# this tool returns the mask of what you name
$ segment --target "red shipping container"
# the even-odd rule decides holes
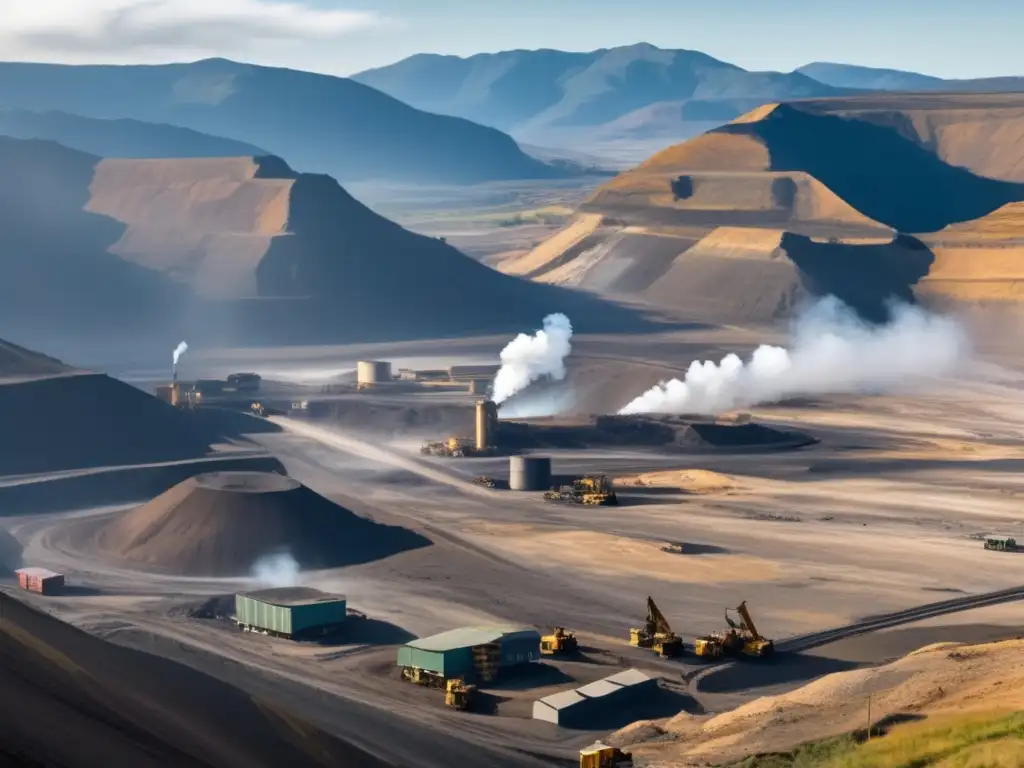
[[[41,568],[30,567],[16,570],[19,585],[22,589],[45,595],[51,595],[59,593],[64,584],[64,575]]]

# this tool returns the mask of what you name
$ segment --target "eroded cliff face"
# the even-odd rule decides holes
[[[606,330],[639,324],[637,313],[614,306],[596,297],[496,273],[439,240],[411,233],[360,204],[329,176],[296,173],[279,157],[182,159],[101,159],[48,142],[6,140],[0,144],[0,160],[10,155],[0,188],[7,279],[1,289],[12,300],[0,310],[0,318],[10,325],[33,325],[71,334],[86,332],[196,334],[210,343],[299,343],[396,338],[530,327],[548,312],[561,311]]]
[[[939,303],[1019,303],[1024,295],[1024,202],[1024,94],[964,95],[890,95],[764,105],[728,125],[666,149],[598,189],[567,228],[530,253],[498,265],[506,273],[643,301],[718,322],[770,322],[788,316],[804,297],[834,292],[871,319],[881,315],[888,296]],[[987,149],[972,149],[972,135]]]

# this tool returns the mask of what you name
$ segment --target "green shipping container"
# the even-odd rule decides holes
[[[317,634],[320,630],[343,624],[347,613],[346,598],[321,592],[315,589],[303,587],[288,587],[262,590],[236,594],[235,619],[240,626],[247,626],[290,637]]]

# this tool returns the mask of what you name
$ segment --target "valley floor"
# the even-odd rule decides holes
[[[314,724],[398,765],[572,766],[579,748],[630,719],[721,712],[767,694],[784,692],[825,674],[881,663],[934,641],[989,641],[1016,634],[1024,620],[1024,555],[985,551],[979,538],[987,534],[1024,537],[1019,499],[1024,490],[1024,375],[990,364],[969,381],[935,381],[925,391],[885,397],[852,396],[752,409],[755,420],[805,429],[821,441],[813,447],[785,452],[672,454],[651,450],[549,451],[557,475],[604,472],[619,477],[658,470],[701,469],[725,475],[729,482],[697,489],[623,488],[619,508],[555,506],[534,495],[483,489],[470,483],[474,475],[505,476],[507,459],[439,460],[420,457],[415,440],[368,434],[342,425],[275,417],[283,431],[253,436],[294,478],[360,514],[415,529],[434,544],[364,565],[302,574],[304,584],[347,595],[351,606],[369,617],[334,646],[306,644],[241,633],[225,620],[190,618],[188,611],[206,599],[252,586],[250,581],[162,576],[74,550],[68,528],[118,511],[109,507],[0,519],[25,548],[24,562],[64,572],[80,593],[50,598],[17,596],[105,639],[182,661],[281,704]],[[408,639],[463,625],[499,621],[573,629],[583,644],[582,658],[538,667],[534,676],[492,689],[492,714],[463,714],[446,709],[437,692],[405,685],[396,676],[395,647]],[[658,339],[574,339],[573,383],[583,398],[608,410],[700,356],[749,347],[755,335],[726,329]],[[627,645],[628,628],[642,623],[650,594],[685,641],[723,627],[723,609],[747,600],[763,634],[776,640],[782,652],[769,664],[702,664],[690,656],[668,661]],[[566,730],[530,719],[532,700],[606,676],[630,666],[661,678],[664,696],[652,707],[590,731]],[[252,368],[343,368],[346,351],[261,352]],[[467,341],[418,347],[418,355],[444,360],[494,347]],[[349,352],[388,360],[394,346]],[[661,547],[678,541],[691,546],[693,554],[670,554]]]

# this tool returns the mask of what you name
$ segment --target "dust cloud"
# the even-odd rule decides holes
[[[889,323],[877,326],[864,322],[847,306],[832,296],[820,300],[796,318],[789,349],[762,344],[746,363],[733,353],[719,361],[693,361],[682,381],[674,379],[655,386],[623,407],[620,414],[659,413],[689,413],[714,414],[736,408],[774,402],[790,397],[850,393],[867,393],[903,390],[929,378],[953,373],[970,358],[970,345],[966,331],[957,320],[902,303],[892,303]]]

